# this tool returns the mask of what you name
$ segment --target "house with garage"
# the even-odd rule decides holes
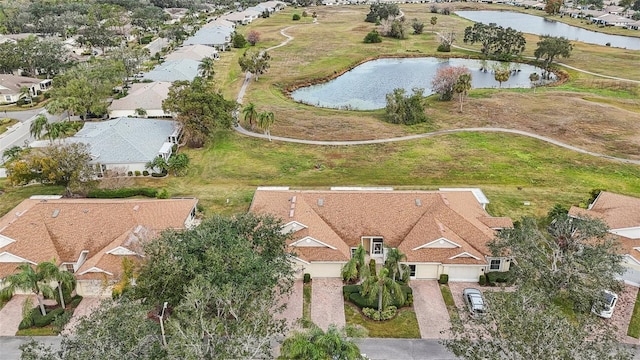
[[[148,83],[136,83],[132,84],[126,96],[112,101],[108,108],[110,118],[127,117],[167,118],[171,118],[173,114],[165,112],[162,108],[162,102],[168,97],[169,89],[172,84],[169,82],[152,82]]]
[[[201,61],[202,59],[207,58],[219,59],[218,50],[213,47],[204,45],[197,44],[195,45],[191,45],[181,46],[166,56],[165,59],[167,61],[173,60],[188,59],[197,61]]]
[[[156,237],[164,230],[189,228],[197,225],[196,208],[198,200],[194,198],[170,199],[63,199],[58,196],[33,196],[20,204],[0,219],[0,279],[15,273],[18,266],[24,262],[35,266],[41,262],[54,261],[61,269],[74,273],[77,280],[77,293],[84,296],[110,295],[110,286],[121,278],[123,260],[128,259],[137,262],[144,258],[141,244]]]
[[[215,48],[220,51],[225,51],[230,48],[232,35],[234,31],[233,28],[221,26],[212,26],[210,27],[204,27],[198,30],[195,34],[184,41],[182,45],[203,45]]]
[[[200,74],[198,69],[200,62],[195,60],[187,59],[180,59],[178,60],[173,60],[167,61],[157,66],[152,70],[144,74],[143,75],[143,80],[150,81],[166,82],[183,81],[181,80],[191,81]]]
[[[21,97],[30,96],[35,96],[42,92],[49,90],[52,84],[52,79],[47,79],[43,80],[29,77],[12,75],[10,74],[0,74],[0,104],[16,103]],[[26,87],[27,93],[23,92]]]
[[[628,282],[640,287],[640,198],[603,191],[602,191],[586,209],[575,206],[571,207],[569,211],[569,216],[577,219],[592,218],[596,218],[605,222],[609,228],[609,232],[616,236],[620,245],[620,254],[624,255],[624,259],[623,264],[627,270],[623,275],[623,279]]]
[[[406,255],[406,263],[411,271],[411,277],[417,279],[436,279],[442,274],[449,274],[449,281],[478,281],[479,276],[490,271],[507,271],[509,267],[509,258],[491,257],[487,245],[501,229],[513,227],[511,219],[504,217],[492,217],[484,210],[488,200],[480,189],[443,189],[436,191],[397,191],[390,188],[367,188],[335,187],[328,190],[292,190],[287,187],[259,187],[256,192],[250,207],[251,213],[270,214],[282,220],[284,232],[290,233],[291,237],[287,245],[301,276],[305,273],[310,273],[312,277],[340,277],[342,268],[361,244],[367,252],[367,261],[373,259],[379,263],[384,263],[388,248],[397,248]]]

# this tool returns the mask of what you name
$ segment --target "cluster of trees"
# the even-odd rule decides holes
[[[432,90],[439,95],[439,99],[445,101],[452,100],[455,93],[459,94],[461,103],[462,105],[463,98],[471,87],[471,74],[468,68],[461,66],[458,67],[454,66],[446,66],[438,69],[431,83]]]
[[[63,47],[61,41],[57,39],[41,39],[35,36],[31,36],[27,38],[18,40],[16,43],[6,42],[0,45],[0,72],[7,73],[12,73],[20,69],[28,76],[35,76],[39,74],[51,77],[70,67],[73,63],[67,52]]]
[[[366,22],[375,23],[379,23],[385,20],[394,19],[400,15],[400,10],[398,4],[388,3],[377,3],[377,2],[370,5],[370,11],[367,15],[365,19]]]
[[[465,359],[507,358],[512,359],[596,359],[630,359],[632,354],[617,341],[613,326],[608,322],[601,321],[590,312],[592,306],[603,307],[602,290],[607,289],[618,292],[622,287],[616,278],[623,272],[615,241],[602,221],[591,219],[582,220],[569,217],[564,209],[557,207],[542,222],[532,218],[525,218],[515,224],[515,228],[503,230],[489,246],[494,256],[508,256],[513,259],[511,265],[516,287],[514,291],[485,292],[488,311],[484,317],[473,320],[470,328],[455,323],[452,329],[453,339],[443,342],[456,355]]]
[[[252,131],[255,130],[256,125],[266,134],[271,142],[270,130],[275,121],[275,116],[273,112],[267,111],[258,112],[256,108],[255,104],[251,102],[243,108],[242,112],[244,116],[244,121],[248,123]]]
[[[526,43],[525,39],[522,33],[509,27],[506,29],[493,23],[487,24],[477,23],[466,28],[463,42],[472,44],[477,43],[481,44],[481,53],[486,56],[492,56],[502,60],[508,60],[515,56],[519,55],[524,51]]]
[[[58,351],[47,349],[32,343],[23,350],[33,359],[94,359],[137,358],[172,359],[243,359],[272,358],[272,344],[287,333],[286,320],[275,318],[287,305],[280,300],[292,289],[294,272],[290,257],[286,251],[287,234],[281,232],[282,223],[269,216],[245,214],[229,218],[218,216],[205,220],[196,229],[181,231],[167,231],[158,238],[144,244],[145,259],[137,272],[136,285],[117,300],[104,303],[99,309],[80,322],[73,336],[65,336]]]
[[[189,157],[184,153],[179,153],[177,154],[173,153],[168,160],[168,161],[161,157],[160,156],[156,157],[151,161],[145,164],[145,168],[159,173],[163,173],[172,172],[176,176],[180,176],[185,175],[188,169],[190,162]]]
[[[216,129],[229,129],[233,122],[232,112],[238,107],[235,101],[226,100],[221,93],[214,91],[211,85],[201,77],[197,77],[192,81],[177,81],[170,87],[168,96],[163,102],[163,111],[176,113],[176,119],[183,125],[183,140],[190,147],[202,147]]]
[[[395,88],[392,93],[386,95],[385,120],[391,123],[410,125],[425,122],[428,120],[424,109],[424,99],[423,95],[424,91],[423,89],[414,88],[412,95],[407,95],[405,90],[400,88]]]
[[[249,72],[254,75],[256,82],[258,79],[259,75],[266,73],[270,66],[269,61],[271,56],[265,51],[259,51],[248,50],[243,53],[243,55],[237,60],[243,72]]]

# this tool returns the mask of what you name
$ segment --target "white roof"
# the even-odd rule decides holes
[[[171,84],[170,82],[152,82],[150,83],[133,83],[128,93],[128,95],[120,99],[114,100],[109,107],[109,110],[134,110],[140,108],[147,110],[155,110],[162,109],[162,101],[167,98]]]
[[[198,44],[192,45],[182,46],[177,49],[170,54],[166,56],[166,60],[174,60],[187,59],[199,61],[206,57],[212,57],[215,53],[216,55],[217,51],[214,47]]]
[[[188,59],[182,59],[178,60],[170,60],[163,63],[144,75],[144,79],[156,81],[173,82],[183,80],[192,81],[198,74],[198,67],[200,63],[199,61]]]

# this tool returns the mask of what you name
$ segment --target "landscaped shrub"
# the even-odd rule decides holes
[[[124,198],[136,196],[156,197],[157,190],[152,188],[123,188],[119,189],[94,189],[90,191],[87,195],[88,198]]]
[[[306,285],[306,283],[310,283],[311,281],[311,275],[308,273],[304,273],[303,277],[303,281]]]
[[[69,322],[74,312],[70,311],[64,311],[63,313],[55,317],[52,323],[54,326],[61,330],[63,329],[65,325]]]
[[[441,44],[437,47],[437,51],[440,52],[450,52],[451,50],[451,46],[447,44]]]
[[[361,289],[361,285],[348,285],[349,289],[344,289],[348,286],[343,287],[343,294],[353,303],[357,306],[362,309],[366,307],[377,309],[378,305],[377,298],[370,300],[360,294]],[[397,308],[411,305],[413,301],[412,289],[408,286],[401,286],[402,291],[405,295],[405,303],[400,303],[394,299],[391,304]],[[353,291],[348,295],[347,296],[347,291]],[[358,287],[357,291],[354,291],[356,288],[354,287]]]
[[[72,308],[76,308],[79,304],[82,301],[83,297],[79,295],[75,295],[71,300],[70,304]]]
[[[137,170],[134,172],[135,176],[140,176],[141,174],[142,173],[138,170]]]
[[[363,308],[362,311],[365,316],[374,320],[379,321],[388,320],[394,317],[397,313],[397,308],[394,306],[388,306],[385,310],[381,311],[371,308]]]
[[[364,39],[364,43],[378,43],[382,42],[382,38],[380,34],[375,30],[373,30],[367,34]]]
[[[448,274],[441,274],[438,281],[440,285],[441,284],[447,284],[449,279],[448,276]]]
[[[494,286],[498,283],[508,283],[512,282],[512,277],[511,272],[507,271],[508,272],[501,272],[496,271],[492,272],[488,272],[486,275],[486,280],[489,285]]]
[[[149,44],[153,38],[152,34],[147,36],[143,36],[145,37],[140,38],[140,44],[145,45],[145,44]]]
[[[150,175],[153,177],[164,177],[168,174],[165,172],[161,173],[157,173],[155,172]]]
[[[161,199],[168,199],[170,197],[168,191],[165,189],[161,189],[163,190],[158,191],[156,195],[156,198]]]
[[[353,293],[360,293],[361,289],[361,285],[345,285],[347,286],[343,286],[343,294],[345,301],[348,300],[349,300],[350,295]]]
[[[34,310],[33,315],[33,323],[35,327],[43,327],[48,325],[52,323],[56,317],[64,313],[64,309],[60,308],[51,311],[44,316],[41,315],[39,308]]]
[[[479,285],[483,286],[486,285],[486,276],[483,274],[479,276]]]
[[[301,19],[301,16],[299,14],[295,13],[294,13],[292,17],[293,22],[294,21],[297,21]]]
[[[375,275],[376,273],[376,264],[375,259],[371,259],[369,263],[369,268],[370,274]]]
[[[132,171],[128,171],[127,174],[127,176],[133,176],[133,172]]]

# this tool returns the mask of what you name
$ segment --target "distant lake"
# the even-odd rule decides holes
[[[386,94],[391,93],[396,88],[404,88],[410,95],[413,88],[423,88],[425,96],[434,93],[431,89],[431,82],[438,68],[449,66],[466,66],[472,74],[472,88],[498,88],[499,84],[494,78],[494,74],[490,71],[480,71],[483,62],[479,60],[461,59],[457,58],[445,59],[427,57],[423,58],[394,58],[373,60],[360,65],[340,76],[325,83],[297,89],[291,93],[292,98],[299,102],[320,107],[362,110],[372,110],[386,107]],[[502,83],[502,88],[531,88],[529,77],[531,73],[536,72],[541,75],[544,70],[530,65],[511,63],[512,68],[517,70],[513,72],[509,80]],[[490,61],[485,61],[486,67],[490,69],[502,63]]]
[[[640,38],[605,34],[573,26],[560,22],[547,19],[543,17],[507,11],[456,11],[455,14],[472,21],[486,24],[493,23],[503,27],[510,27],[521,32],[540,35],[563,36],[569,40],[605,46],[608,42],[613,47],[624,48],[634,50],[640,50]],[[627,30],[629,31],[637,32],[637,30]],[[530,47],[535,45],[528,44]]]

